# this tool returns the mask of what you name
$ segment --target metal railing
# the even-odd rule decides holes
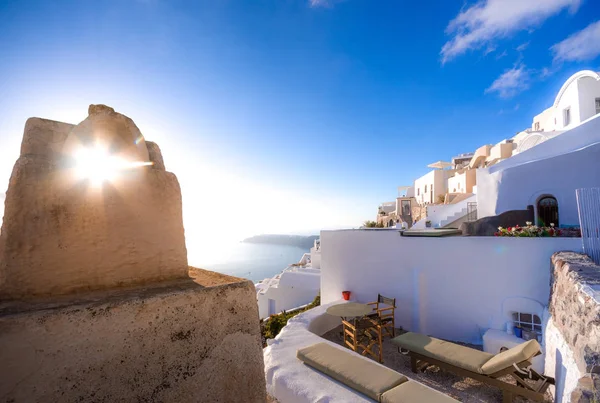
[[[466,221],[469,222],[476,221],[477,219],[477,202],[468,202],[467,205],[467,212]]]
[[[576,189],[576,194],[581,231],[581,235],[583,243],[583,250],[596,264],[600,264],[600,188]]]

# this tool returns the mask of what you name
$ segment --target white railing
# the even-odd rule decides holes
[[[600,188],[576,189],[577,204],[583,244],[583,250],[596,264],[600,264]]]
[[[476,201],[476,195],[473,195],[465,199],[464,199],[457,203],[434,205],[427,206],[427,217],[417,222],[412,228],[417,229],[422,229],[426,227],[426,221],[431,221],[432,227],[437,228],[442,227],[455,221],[467,215],[468,211],[468,204]]]

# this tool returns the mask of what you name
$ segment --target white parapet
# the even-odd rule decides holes
[[[297,350],[310,345],[321,342],[329,344],[337,348],[343,349],[343,347],[322,338],[321,335],[341,324],[340,318],[326,314],[326,309],[332,305],[341,303],[345,301],[334,301],[329,304],[319,306],[291,318],[279,334],[264,350],[265,373],[268,393],[279,401],[287,403],[300,403],[327,402],[331,403],[368,402],[372,401],[364,396],[305,365],[296,356]],[[353,354],[357,354],[347,349],[343,350]]]

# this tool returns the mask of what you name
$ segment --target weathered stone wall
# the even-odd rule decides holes
[[[550,318],[545,335],[546,355],[551,358],[546,363],[546,372],[557,378],[556,397],[563,402],[588,402],[600,400],[600,267],[596,265],[587,256],[571,252],[560,252],[552,256],[553,275],[551,297],[549,307]]]
[[[192,270],[193,280],[178,280],[158,288],[142,288],[109,292],[96,292],[76,301],[56,298],[49,302],[0,303],[0,401],[9,402],[265,402],[265,378],[255,291],[251,282],[201,270]]]
[[[166,171],[158,145],[145,141],[139,130],[130,119],[103,105],[91,105],[87,119],[76,126],[34,118],[27,121],[20,155],[10,180],[0,241],[0,402],[264,402],[266,398],[263,358],[255,286],[248,281],[188,267],[182,219],[181,191],[175,175]],[[97,147],[101,142],[110,153],[106,158],[94,158],[94,167],[114,162],[118,169],[113,180],[97,183],[77,176],[72,155],[83,147]]]
[[[182,218],[182,202],[179,184],[175,175],[165,170],[160,150],[155,143],[145,142],[139,130],[130,119],[103,105],[91,105],[87,119],[76,126],[37,118],[27,120],[20,156],[14,167],[6,197],[4,216],[0,238],[0,299],[33,297],[109,288],[187,277],[187,255]],[[78,146],[91,145],[98,141],[106,142],[112,152],[130,161],[153,162],[151,166],[141,166],[121,172],[114,181],[105,183],[99,188],[95,188],[88,182],[77,178],[72,156]]]

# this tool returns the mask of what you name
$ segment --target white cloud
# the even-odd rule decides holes
[[[519,52],[523,52],[528,46],[530,42],[526,42],[516,47],[516,50]]]
[[[336,3],[338,3],[344,0],[309,0],[309,3],[311,7],[331,7]]]
[[[569,61],[587,61],[595,59],[600,53],[600,21],[596,21],[582,30],[571,35],[564,40],[554,45],[550,48],[554,56],[554,62]]]
[[[488,45],[496,39],[506,37],[518,31],[525,30],[530,30],[537,26],[551,16],[569,7],[570,12],[575,12],[579,7],[581,0],[480,0],[475,4],[462,10],[448,25],[446,33],[453,36],[449,41],[445,43],[441,50],[442,64],[472,49],[478,49]]]
[[[529,84],[531,76],[531,72],[525,67],[527,66],[520,64],[522,65],[517,65],[506,71],[493,82],[490,87],[485,90],[485,93],[497,93],[502,98],[509,98],[529,88]]]
[[[496,55],[496,60],[498,60],[502,58],[507,56],[508,54],[508,53],[505,49],[503,52]]]

